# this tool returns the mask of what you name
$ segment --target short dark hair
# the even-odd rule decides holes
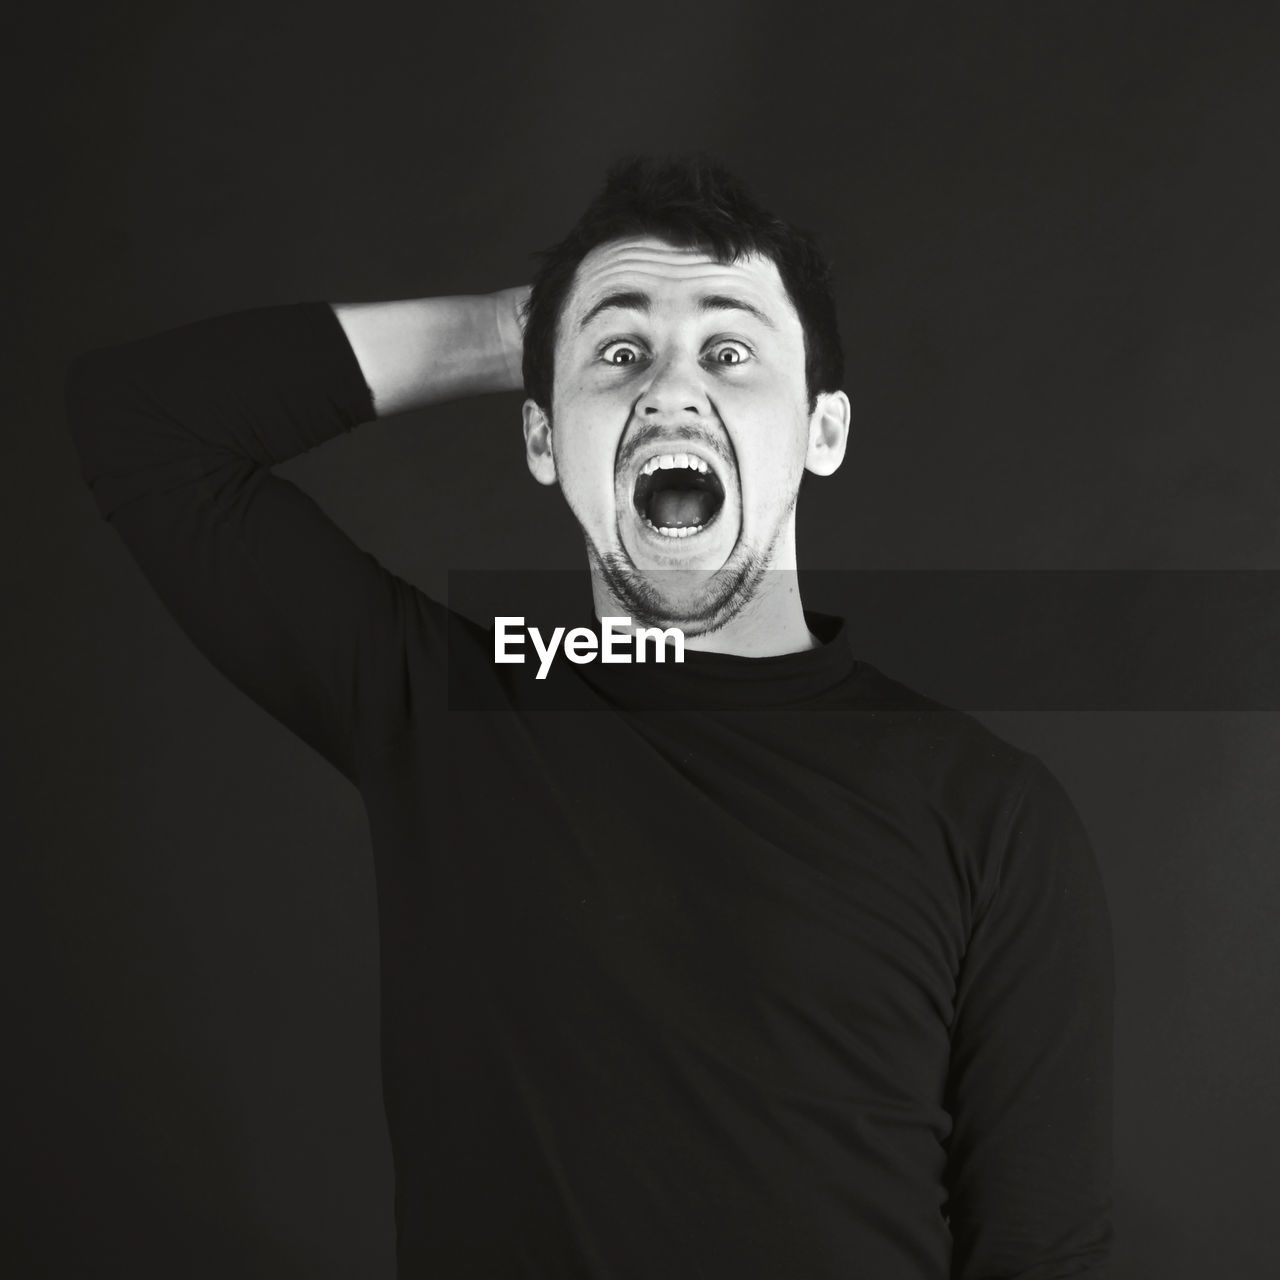
[[[522,370],[526,394],[545,409],[550,410],[558,322],[580,262],[594,249],[611,241],[641,235],[653,236],[680,248],[695,248],[726,264],[753,253],[772,260],[803,327],[806,358],[806,385],[811,409],[819,393],[838,389],[843,381],[843,356],[829,266],[812,235],[781,220],[763,209],[739,180],[705,155],[666,159],[629,158],[612,166],[603,188],[562,241],[540,253],[526,312]]]

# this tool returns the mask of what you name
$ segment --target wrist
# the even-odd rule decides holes
[[[523,359],[523,338],[525,323],[525,309],[530,291],[527,285],[497,291],[489,296],[494,306],[497,331],[506,366],[506,388],[520,391],[523,387],[522,363]]]

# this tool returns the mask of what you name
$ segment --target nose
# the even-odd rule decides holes
[[[703,372],[697,361],[682,353],[673,353],[654,364],[652,376],[635,406],[640,416],[659,416],[687,414],[699,417],[710,416],[710,403],[705,386]]]

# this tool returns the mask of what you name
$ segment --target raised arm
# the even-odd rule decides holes
[[[484,295],[336,305],[334,309],[372,393],[376,414],[383,417],[446,400],[495,391],[521,389],[522,319],[521,308],[530,293],[527,286]]]
[[[354,778],[362,755],[397,732],[400,721],[429,691],[407,687],[406,645],[443,647],[446,613],[355,546],[305,493],[269,469],[373,417],[452,397],[518,386],[520,289],[497,295],[338,307],[315,303],[234,313],[80,357],[68,378],[68,420],[93,496],[169,610],[195,643],[237,686]]]

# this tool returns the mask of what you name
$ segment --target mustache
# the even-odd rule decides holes
[[[678,435],[682,441],[699,445],[727,465],[731,465],[731,459],[726,455],[720,432],[709,426],[695,422],[675,427],[671,424],[648,424],[638,427],[625,443],[618,457],[618,465],[625,467],[656,441]]]

